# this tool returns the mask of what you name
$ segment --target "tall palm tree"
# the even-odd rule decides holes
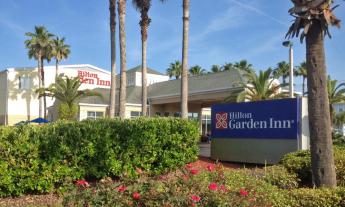
[[[201,67],[202,66],[196,65],[194,66],[193,66],[189,69],[189,73],[193,76],[195,76],[202,75],[206,73],[206,70]]]
[[[116,86],[116,39],[116,11],[116,0],[109,0],[110,21],[110,29],[111,49],[111,83],[109,111],[109,117],[112,118],[115,116],[115,106]]]
[[[220,71],[222,71],[222,67],[218,65],[212,65],[211,69],[212,73],[222,72]]]
[[[126,96],[126,40],[125,25],[126,5],[126,0],[118,0],[118,6],[119,24],[120,54],[120,64],[121,68],[120,77],[120,83],[119,114],[120,118],[123,119],[125,118]]]
[[[287,62],[283,61],[282,61],[278,63],[277,66],[273,72],[273,74],[276,78],[280,78],[281,76],[283,84],[286,84],[287,83],[286,80],[289,76],[290,70],[289,64]]]
[[[287,37],[296,37],[300,36],[301,42],[306,36],[306,51],[307,71],[308,101],[309,123],[311,142],[311,154],[313,181],[317,187],[336,187],[336,178],[333,151],[331,132],[331,124],[329,104],[327,89],[327,82],[324,45],[324,35],[330,35],[328,26],[340,26],[340,22],[333,13],[334,6],[332,9],[333,0],[316,0],[312,1],[306,0],[292,0],[294,7],[289,10],[289,13],[295,17],[295,21],[288,30]]]
[[[307,77],[307,65],[305,61],[303,62],[298,66],[296,70],[296,74],[297,76],[301,76],[302,78],[302,96],[304,96],[306,92],[305,89],[305,81]]]
[[[239,70],[244,71],[248,73],[250,73],[254,71],[253,66],[252,64],[248,63],[248,61],[246,60],[241,60],[240,62],[236,62],[233,66],[235,66],[233,67]]]
[[[339,85],[337,80],[332,80],[330,76],[328,76],[327,81],[327,90],[329,102],[329,107],[331,120],[333,120],[335,116],[335,112],[333,106],[334,104],[344,102],[345,100],[345,83],[340,83]]]
[[[40,97],[46,96],[55,98],[60,101],[60,106],[66,106],[67,110],[67,114],[68,112],[71,113],[67,117],[67,119],[74,119],[76,114],[75,113],[76,104],[80,99],[80,98],[92,96],[96,96],[103,97],[100,93],[93,91],[86,89],[88,90],[79,90],[79,89],[82,84],[79,77],[72,78],[66,77],[68,76],[62,77],[57,76],[55,83],[51,84],[48,88],[40,88],[36,90]]]
[[[53,40],[52,44],[53,42],[52,54],[56,61],[56,70],[55,77],[59,76],[58,75],[58,66],[62,59],[67,59],[70,53],[70,46],[66,44],[65,43],[65,38],[61,38],[57,37]]]
[[[190,14],[190,0],[183,0],[183,37],[182,58],[182,68],[181,89],[181,118],[183,119],[187,119],[188,117],[188,56],[189,36],[189,24],[190,18],[189,20]]]
[[[285,96],[281,92],[281,85],[275,82],[275,80],[272,76],[273,70],[269,69],[265,71],[259,71],[259,75],[258,76],[255,72],[251,72],[247,74],[244,74],[248,81],[241,83],[241,84],[244,89],[244,91],[237,96],[237,102],[242,102],[247,100],[251,101],[266,100],[270,99],[281,98]]]
[[[169,75],[169,79],[170,78],[174,76],[177,79],[179,79],[181,76],[182,65],[180,61],[175,61],[175,62],[170,64],[169,68],[167,69],[166,70],[167,75]]]
[[[39,87],[45,87],[44,63],[44,59],[50,60],[51,56],[52,48],[52,40],[51,40],[54,35],[48,32],[48,30],[43,26],[35,26],[35,33],[27,32],[25,35],[31,39],[26,40],[25,43],[26,48],[29,49],[29,58],[35,57],[38,61],[39,79]],[[47,118],[46,107],[46,98],[47,97],[43,96],[43,112],[45,120]],[[39,116],[41,117],[42,115],[41,102],[39,105]]]
[[[142,71],[142,114],[143,116],[147,116],[147,36],[148,28],[151,21],[151,20],[148,15],[149,10],[151,6],[151,0],[132,0],[132,2],[135,8],[139,11],[141,15],[141,19],[139,24],[141,28],[142,51],[142,65],[141,63]],[[163,2],[166,0],[161,0],[159,1]]]

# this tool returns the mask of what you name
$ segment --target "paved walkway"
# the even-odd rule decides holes
[[[199,155],[200,157],[204,157],[209,158],[210,156],[210,143],[200,143],[199,146],[200,152],[199,150]]]

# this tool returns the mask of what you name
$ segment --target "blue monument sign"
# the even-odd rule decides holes
[[[275,139],[297,139],[300,131],[300,115],[301,99],[281,99],[281,100],[249,102],[229,104],[221,104],[212,106],[212,138],[254,138],[258,139],[262,138]]]
[[[284,154],[301,149],[306,149],[310,146],[308,139],[309,135],[307,109],[307,100],[299,98],[283,99],[262,101],[238,103],[222,104],[213,105],[211,109],[212,122],[211,131],[212,142],[211,143],[211,157],[215,159],[230,161],[254,163],[277,163]]]

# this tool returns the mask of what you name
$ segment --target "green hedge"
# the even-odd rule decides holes
[[[302,150],[304,151],[299,151],[287,154],[282,158],[281,163],[286,169],[290,172],[296,173],[301,181],[302,185],[307,185],[311,186],[312,185],[311,162],[311,155],[309,150]],[[338,186],[340,186],[345,187],[345,147],[338,146],[334,146],[334,155],[336,171],[337,181]]]
[[[197,124],[194,122],[170,118],[140,118],[133,120],[114,120],[106,119],[94,121],[70,122],[60,122],[39,126],[4,127],[0,127],[0,196],[17,195],[32,192],[49,192],[66,183],[79,178],[91,178],[98,179],[108,176],[133,178],[137,176],[139,169],[148,174],[159,174],[178,167],[197,158],[199,133]]]

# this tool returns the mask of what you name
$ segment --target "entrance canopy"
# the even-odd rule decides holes
[[[202,108],[206,108],[217,103],[223,103],[226,98],[237,94],[244,90],[240,83],[244,81],[243,72],[236,70],[230,70],[216,73],[212,73],[188,78],[188,92],[189,112],[195,112],[199,113]],[[180,101],[181,79],[175,80],[167,81],[154,84],[149,87],[149,95],[150,115],[153,116],[157,114],[163,114],[167,113],[172,114],[180,112]]]

